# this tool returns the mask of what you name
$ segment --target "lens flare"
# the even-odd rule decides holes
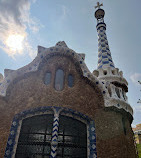
[[[10,34],[6,41],[6,45],[8,46],[11,51],[21,51],[23,49],[23,45],[24,37],[23,35],[15,34],[11,35]]]

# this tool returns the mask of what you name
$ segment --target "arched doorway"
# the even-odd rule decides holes
[[[85,115],[81,114],[81,113],[67,108],[53,107],[41,107],[29,110],[21,113],[15,116],[11,128],[10,136],[9,137],[5,154],[5,158],[33,158],[31,157],[38,158],[46,158],[50,157],[56,158],[54,157],[60,158],[64,157],[91,158],[91,157],[95,158],[97,157],[96,150],[96,139],[94,121]]]

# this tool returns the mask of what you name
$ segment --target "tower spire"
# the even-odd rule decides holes
[[[97,9],[95,13],[95,17],[97,20],[97,24],[96,26],[98,34],[98,67],[96,68],[101,69],[99,68],[107,69],[108,67],[115,68],[111,55],[111,54],[108,43],[106,32],[106,25],[104,21],[104,19],[105,11],[99,7],[103,6],[103,4],[101,4],[98,2],[97,1],[97,6],[95,6],[95,9]]]

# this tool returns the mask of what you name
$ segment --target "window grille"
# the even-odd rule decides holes
[[[51,115],[41,115],[28,118],[23,120],[23,121],[17,147],[15,158],[47,158],[50,156],[50,152],[51,144],[50,146],[52,130],[53,120],[53,115],[49,114]]]
[[[86,158],[87,156],[87,129],[86,124],[82,123],[82,122],[72,118],[66,116],[62,116],[60,115],[59,127],[58,138],[58,143],[57,158]]]
[[[22,123],[21,129],[18,142],[15,158],[49,158],[51,153],[51,141],[53,126],[53,117],[55,117],[51,114],[47,114],[43,115],[39,115],[24,119]],[[86,124],[76,119],[67,116],[61,115],[59,117],[58,144],[57,153],[57,158],[86,158],[87,156],[87,128]]]

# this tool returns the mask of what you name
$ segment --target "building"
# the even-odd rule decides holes
[[[55,157],[59,158],[63,157],[92,158],[135,158],[137,157],[131,125],[133,118],[133,111],[127,100],[128,84],[121,71],[117,68],[115,68],[111,55],[106,34],[106,25],[104,22],[104,10],[99,7],[102,6],[98,3],[95,15],[97,20],[98,44],[98,67],[92,74],[88,69],[85,63],[85,55],[77,53],[68,47],[65,42],[58,42],[54,47],[46,48],[39,46],[37,57],[29,64],[17,70],[12,70],[6,69],[4,73],[4,80],[1,75],[0,96],[0,158],[42,158]]]
[[[135,140],[137,144],[141,144],[141,124],[136,125],[136,128],[133,128],[134,133],[135,137]]]

